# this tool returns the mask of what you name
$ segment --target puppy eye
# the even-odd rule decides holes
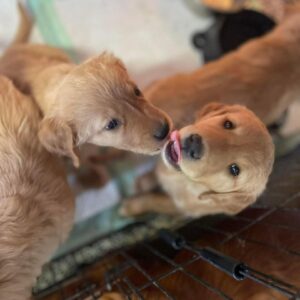
[[[120,124],[120,122],[116,119],[112,119],[105,127],[106,130],[112,130],[117,128]]]
[[[226,120],[223,125],[225,129],[233,129],[234,127],[234,125],[231,121],[227,120]]]
[[[231,175],[234,176],[238,176],[240,173],[240,168],[237,166],[239,165],[233,164],[229,166],[229,170]]]
[[[134,90],[135,95],[138,97],[139,97],[143,94],[142,93],[139,88],[135,87]]]

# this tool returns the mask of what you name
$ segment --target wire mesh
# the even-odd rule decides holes
[[[76,300],[81,299],[99,299],[105,292],[116,291],[123,295],[125,299],[147,299],[147,290],[154,290],[159,293],[161,299],[191,299],[181,297],[167,281],[171,278],[184,278],[186,284],[192,286],[194,290],[201,287],[201,292],[206,291],[211,296],[206,299],[236,299],[226,287],[211,280],[208,275],[215,272],[219,276],[227,273],[226,277],[222,277],[232,284],[249,286],[271,293],[277,293],[278,299],[300,299],[300,223],[300,194],[299,189],[300,167],[300,150],[294,154],[277,162],[267,191],[257,203],[236,216],[226,217],[210,217],[192,221],[186,225],[173,230],[156,233],[154,238],[149,237],[142,239],[136,246],[123,247],[105,255],[93,255],[86,259],[88,251],[96,253],[95,249],[101,245],[101,239],[77,249],[71,253],[56,260],[49,265],[47,275],[43,277],[45,284],[36,294],[38,299]],[[151,225],[145,224],[138,224],[129,229],[128,234],[142,226],[144,231],[155,231]],[[285,268],[291,268],[293,272],[279,273]],[[254,257],[247,256],[247,252],[255,253]],[[200,271],[208,267],[206,274]],[[51,285],[47,284],[47,278]]]

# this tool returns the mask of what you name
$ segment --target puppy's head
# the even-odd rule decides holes
[[[239,192],[251,195],[255,198],[263,191],[272,168],[274,157],[274,147],[270,136],[262,122],[249,110],[244,107],[237,105],[225,105],[217,103],[211,103],[202,109],[195,124],[185,127],[178,131],[172,132],[170,141],[165,146],[163,153],[163,159],[167,165],[180,171],[192,181],[202,183],[210,190],[217,193],[235,193]]]
[[[168,137],[172,124],[167,115],[147,101],[135,83],[130,79],[124,66],[120,60],[110,54],[105,53],[97,57],[93,58],[74,68],[62,82],[57,91],[56,98],[58,104],[51,116],[46,118],[42,124],[40,134],[41,142],[49,149],[58,148],[58,152],[62,154],[62,148],[66,155],[74,158],[74,153],[71,153],[70,140],[74,143],[73,147],[85,143],[90,143],[102,146],[110,146],[139,153],[150,154],[156,154],[161,150]],[[66,133],[58,132],[58,123],[67,129]]]

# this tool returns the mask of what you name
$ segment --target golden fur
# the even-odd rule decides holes
[[[292,102],[298,99],[300,94],[300,55],[300,5],[286,6],[285,15],[278,26],[270,33],[260,38],[252,40],[233,52],[189,74],[179,74],[155,83],[146,90],[146,95],[152,103],[168,112],[177,128],[181,128],[180,133],[182,139],[191,133],[198,133],[204,136],[207,144],[206,155],[200,162],[184,160],[180,164],[181,173],[160,163],[157,169],[157,177],[166,194],[147,194],[136,197],[131,201],[126,201],[121,209],[123,215],[133,215],[151,211],[170,213],[179,213],[191,216],[198,216],[220,212],[232,214],[236,213],[255,201],[265,187],[274,160],[273,147],[270,137],[258,119],[249,111],[233,104],[241,104],[252,110],[267,126],[277,121]],[[239,160],[245,172],[233,180],[226,171],[226,165]],[[238,120],[240,132],[235,134],[234,131],[222,131],[221,124],[225,118],[233,118]],[[208,104],[213,100],[228,105],[218,108]],[[216,115],[209,110],[216,110]]]
[[[152,84],[145,93],[148,99],[154,104],[168,112],[178,129],[195,121],[195,113],[212,101],[220,102],[228,104],[239,104],[248,106],[267,126],[277,121],[292,102],[299,99],[300,91],[300,58],[298,54],[300,50],[300,5],[294,6],[287,6],[285,17],[279,25],[267,35],[252,40],[222,58],[208,64],[189,74],[180,74],[164,79]]]
[[[155,154],[160,151],[168,135],[166,135],[159,139],[154,137],[162,128],[171,126],[169,117],[163,112],[147,101],[130,78],[123,63],[111,54],[103,53],[78,65],[73,64],[62,50],[44,45],[25,44],[25,39],[30,31],[30,22],[25,21],[28,17],[21,6],[21,25],[14,44],[5,52],[0,61],[0,72],[8,77],[23,91],[32,95],[41,110],[44,117],[40,125],[39,136],[41,143],[51,152],[70,157],[75,166],[79,166],[79,159],[73,148],[86,143],[104,146],[109,146],[146,154]],[[107,130],[106,127],[113,118],[119,120],[119,126],[113,130]]]
[[[156,176],[161,186],[166,194],[151,193],[138,196],[133,199],[125,201],[120,212],[125,215],[134,215],[152,211],[174,214],[179,213],[183,215],[197,217],[204,215],[219,213],[236,214],[255,201],[259,195],[263,192],[272,169],[274,158],[274,148],[271,137],[262,122],[249,110],[242,106],[211,103],[203,108],[199,114],[199,118],[194,124],[184,127],[179,132],[182,146],[185,139],[192,134],[198,134],[202,137],[204,146],[204,155],[197,161],[184,156],[178,163],[179,170],[175,169],[169,162],[167,158],[167,145],[162,152],[164,163],[159,163],[156,172]],[[241,172],[237,177],[231,175],[228,168],[233,163],[239,165]],[[227,119],[235,124],[235,128],[228,130],[222,126]]]
[[[68,186],[65,173],[56,157],[46,151],[39,141],[37,136],[40,119],[39,111],[32,100],[19,92],[7,78],[0,76],[0,104],[1,108],[0,121],[0,219],[0,299],[11,300],[26,300],[30,298],[32,287],[41,271],[41,267],[49,258],[57,247],[66,237],[72,225],[74,209],[74,203],[73,196]]]

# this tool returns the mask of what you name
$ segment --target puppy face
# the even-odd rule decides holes
[[[121,61],[109,54],[104,53],[98,57],[92,59],[74,68],[61,84],[56,95],[58,104],[53,113],[54,117],[67,125],[71,130],[73,137],[68,139],[73,141],[74,145],[65,147],[66,136],[62,133],[54,135],[63,137],[62,141],[56,144],[56,151],[73,158],[70,148],[87,142],[101,146],[109,146],[146,154],[155,154],[159,152],[167,139],[172,125],[168,116],[162,111],[155,107],[145,99],[143,95],[134,82],[131,81],[125,68]],[[45,134],[41,133],[40,138],[44,145],[47,144],[47,130],[43,130]],[[52,145],[54,139],[48,139]],[[64,150],[59,152],[58,147]]]
[[[271,138],[262,122],[250,111],[242,106],[234,105],[230,106],[216,103],[208,104],[199,114],[199,117],[195,124],[185,127],[178,132],[173,132],[170,140],[166,145],[163,152],[163,157],[164,161],[169,167],[174,168],[181,172],[192,181],[201,183],[207,187],[208,189],[217,193],[242,192],[250,192],[257,195],[261,193],[264,188],[272,168],[274,157],[274,148]]]

